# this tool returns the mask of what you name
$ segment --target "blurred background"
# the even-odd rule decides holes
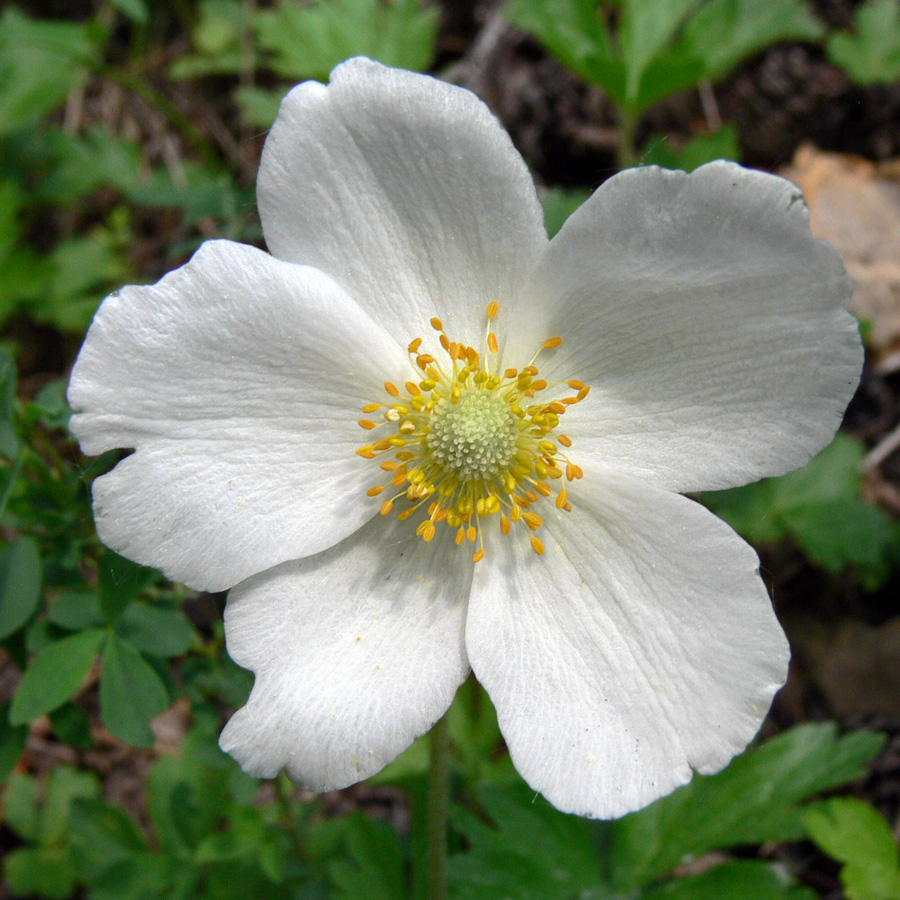
[[[428,746],[420,742],[371,782],[317,798],[282,778],[262,783],[243,775],[215,746],[220,726],[245,699],[253,679],[224,655],[220,596],[197,595],[102,548],[92,528],[89,485],[117,457],[82,458],[67,431],[66,378],[93,313],[104,296],[124,283],[150,283],[184,262],[204,239],[223,237],[264,246],[253,195],[260,150],[284,92],[301,79],[324,79],[341,60],[359,54],[447,79],[477,92],[500,119],[535,174],[552,234],[594,188],[622,167],[647,163],[687,169],[723,156],[791,178],[806,192],[814,233],[837,246],[855,283],[853,304],[868,351],[863,379],[835,443],[799,473],[699,498],[754,544],[794,654],[788,684],[777,697],[757,746],[720,775],[703,779],[617,823],[589,823],[558,813],[522,785],[508,761],[489,700],[474,681],[465,684],[449,715],[453,752],[451,896],[462,898],[670,898],[900,899],[900,370],[900,0],[276,0],[15,0],[0,11],[0,754],[0,896],[104,900],[265,897],[385,900],[423,896],[421,825]]]

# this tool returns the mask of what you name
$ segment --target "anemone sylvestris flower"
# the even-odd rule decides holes
[[[69,392],[73,430],[89,455],[124,447],[134,451],[93,485],[97,529],[107,545],[198,590],[231,590],[225,617],[229,653],[257,676],[250,700],[228,723],[220,742],[252,774],[271,777],[281,769],[314,791],[345,787],[378,771],[442,716],[471,667],[492,698],[515,765],[528,782],[561,809],[604,818],[639,807],[701,772],[716,772],[753,737],[786,671],[789,650],[757,571],[756,554],[722,522],[680,493],[738,485],[799,467],[831,439],[858,378],[862,351],[854,321],[843,309],[849,283],[835,250],[811,238],[803,199],[787,181],[722,161],[687,174],[653,168],[626,171],[606,181],[549,242],[531,176],[489,110],[469,91],[358,58],[335,69],[329,86],[306,82],[287,94],[265,147],[258,182],[259,209],[269,253],[228,241],[209,242],[185,265],[152,286],[126,287],[102,303],[74,369]]]

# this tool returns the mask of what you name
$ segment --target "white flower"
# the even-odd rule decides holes
[[[734,486],[799,467],[831,439],[858,378],[862,352],[854,320],[843,310],[849,283],[835,250],[811,238],[803,199],[786,180],[717,162],[688,175],[653,168],[627,171],[607,180],[549,243],[530,173],[487,108],[465,89],[356,58],[335,70],[330,85],[303,83],[285,98],[263,154],[257,194],[270,254],[225,240],[205,244],[190,262],[152,286],[128,287],[108,298],[97,313],[71,379],[72,427],[86,453],[135,449],[93,486],[97,529],[108,546],[199,590],[231,589],[225,618],[229,652],[257,675],[251,698],[226,726],[221,743],[253,775],[274,776],[281,768],[315,791],[343,787],[377,772],[441,717],[471,667],[494,701],[514,763],[526,780],[561,809],[597,817],[618,816],[725,764],[751,740],[786,674],[788,647],[757,571],[758,557],[725,524],[679,492]]]

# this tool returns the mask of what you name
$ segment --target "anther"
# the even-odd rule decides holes
[[[498,302],[493,301],[488,304],[486,311],[487,316],[488,320],[492,320],[497,314],[499,309]]]
[[[552,337],[544,342],[543,347],[548,349],[552,349],[560,346],[562,342],[562,339],[558,337]]]
[[[539,555],[543,555],[545,551],[544,543],[535,535],[531,535],[531,544],[533,551]]]

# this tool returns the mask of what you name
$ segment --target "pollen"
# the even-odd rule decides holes
[[[520,369],[500,366],[500,343],[495,326],[500,307],[493,301],[486,308],[487,324],[483,352],[450,339],[437,316],[429,321],[438,337],[435,355],[423,350],[424,338],[416,337],[407,345],[413,376],[399,388],[400,381],[384,383],[385,397],[363,405],[363,413],[380,412],[380,420],[360,419],[359,426],[372,434],[373,440],[355,451],[364,460],[377,460],[382,478],[387,472],[390,484],[378,483],[366,492],[370,498],[393,491],[380,505],[381,515],[390,515],[396,507],[400,521],[420,514],[414,532],[428,544],[443,524],[452,529],[456,546],[477,545],[471,557],[476,564],[485,558],[483,530],[492,518],[499,534],[527,533],[535,554],[544,555],[544,544],[536,533],[545,522],[532,506],[548,501],[558,510],[571,511],[572,482],[582,478],[582,469],[565,455],[573,441],[557,431],[562,416],[587,396],[589,387],[576,379],[548,384],[535,364],[541,353],[554,350],[562,344],[561,337],[547,337],[529,363]]]

